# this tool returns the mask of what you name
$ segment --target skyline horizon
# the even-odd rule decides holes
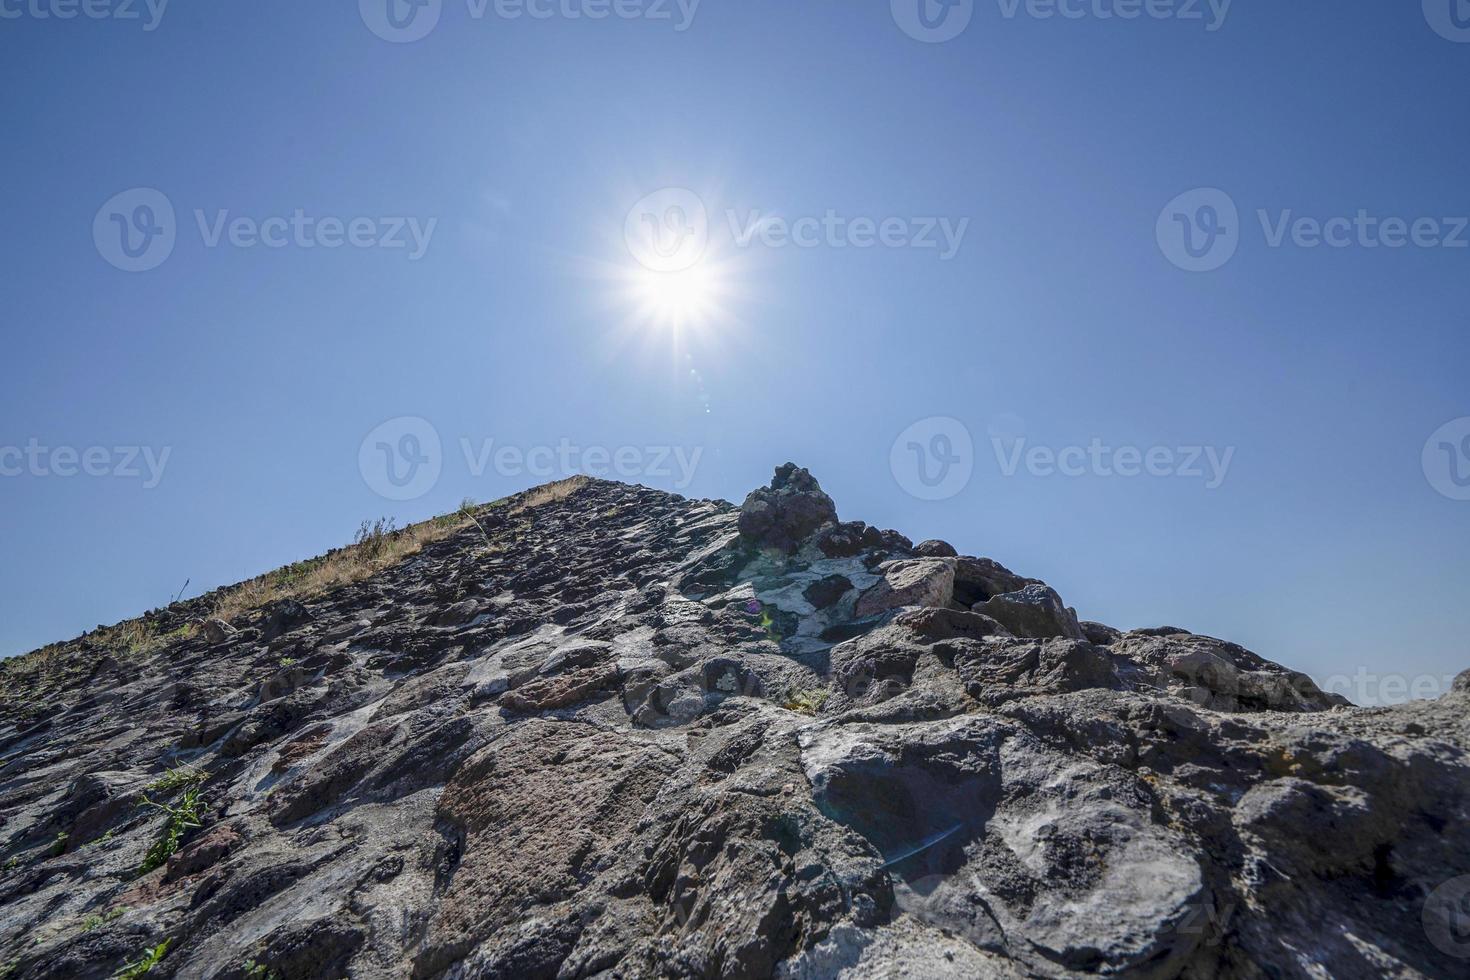
[[[51,0],[0,5],[0,69],[13,148],[2,164],[8,383],[0,393],[0,656],[12,656],[160,605],[188,578],[201,590],[241,581],[345,543],[363,519],[420,520],[589,465],[691,496],[739,501],[786,459],[810,468],[846,514],[1046,577],[1087,618],[1133,626],[1177,624],[1235,642],[1308,674],[1445,679],[1470,665],[1470,402],[1467,397],[1470,219],[1460,166],[1470,145],[1456,97],[1470,57],[1470,30],[1449,0],[1387,8],[1217,4],[1133,4],[900,0],[860,9],[750,2],[410,3],[199,5],[89,5],[67,20]]]

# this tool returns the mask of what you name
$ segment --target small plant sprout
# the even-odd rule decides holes
[[[152,947],[144,949],[136,960],[130,962],[114,974],[114,980],[135,980],[151,972],[163,959],[167,953],[171,940],[166,939]]]
[[[117,906],[100,915],[96,914],[90,915],[83,919],[82,932],[90,932],[119,918],[128,910],[126,906]]]
[[[192,785],[184,792],[176,806],[157,802],[145,796],[140,805],[149,806],[164,812],[168,819],[160,836],[147,852],[138,873],[146,874],[161,866],[178,850],[189,831],[200,829],[207,806],[200,796],[198,785]]]

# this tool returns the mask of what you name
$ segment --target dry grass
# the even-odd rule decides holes
[[[466,498],[457,511],[402,529],[395,529],[391,520],[381,519],[361,525],[354,544],[316,559],[296,563],[244,583],[219,595],[213,615],[227,621],[279,599],[288,598],[302,599],[316,597],[342,585],[359,582],[421,551],[424,546],[474,526],[492,551],[505,550],[489,537],[475,513],[509,505],[511,517],[565,499],[592,481],[586,476],[576,476],[529,490],[517,497],[507,498],[481,506]]]
[[[516,500],[509,514],[513,516],[546,504],[561,501],[592,482],[590,477],[578,475],[526,491],[520,498]]]
[[[469,528],[476,528],[490,554],[513,549],[520,538],[517,529],[491,537],[480,519],[497,508],[508,507],[507,516],[523,515],[538,507],[564,500],[592,481],[586,476],[575,476],[484,505],[466,499],[455,512],[397,530],[387,518],[362,524],[353,544],[316,558],[298,562],[213,593],[212,615],[229,622],[280,598],[311,599],[344,585],[363,581],[421,551],[425,546]],[[49,690],[69,685],[78,673],[90,668],[78,658],[75,641],[48,645],[32,653],[0,662],[0,698],[33,704]],[[137,618],[94,632],[84,639],[121,660],[149,655],[193,635],[198,629],[193,623],[164,633],[152,618]],[[528,525],[524,519],[518,523],[522,530]]]
[[[227,622],[276,600],[313,598],[340,586],[366,580],[383,569],[392,566],[417,553],[426,545],[445,538],[469,525],[471,519],[462,504],[461,512],[433,519],[402,529],[395,529],[391,521],[382,519],[362,524],[354,544],[323,556],[283,567],[222,592],[216,597],[213,615]]]

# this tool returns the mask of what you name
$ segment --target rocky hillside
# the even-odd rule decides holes
[[[1327,977],[1464,977],[1470,970],[1470,674],[1442,701],[1360,710],[1238,646],[1170,627],[1126,632],[1079,620],[1053,589],[991,561],[838,518],[834,505],[805,471],[788,465],[741,507],[587,480],[488,507],[373,575],[211,620],[221,597],[177,605],[148,618],[146,642],[123,654],[89,637],[6,665],[0,676],[0,977],[452,978]]]

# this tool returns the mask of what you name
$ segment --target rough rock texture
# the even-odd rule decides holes
[[[0,710],[0,961],[13,977],[105,977],[166,939],[167,953],[149,975],[195,978],[444,977],[565,978],[1224,977],[1464,977],[1470,948],[1461,906],[1470,876],[1470,674],[1440,701],[1362,710],[1238,646],[1170,628],[1125,632],[1078,619],[1052,590],[992,561],[836,518],[835,508],[807,472],[788,466],[741,508],[592,480],[559,501],[528,497],[479,512],[479,523],[362,582],[216,624],[204,605],[180,604],[154,617],[162,633],[198,619],[202,628],[151,654],[121,658],[81,641],[65,647],[62,677],[39,697],[8,664]],[[191,791],[205,807],[168,858],[139,871],[170,819],[140,798],[179,809]]]
[[[789,462],[777,469],[770,487],[754,490],[742,505],[738,527],[743,537],[748,541],[777,548],[789,552],[795,551],[800,542],[824,525],[836,523],[836,511],[834,503],[808,471]]]

